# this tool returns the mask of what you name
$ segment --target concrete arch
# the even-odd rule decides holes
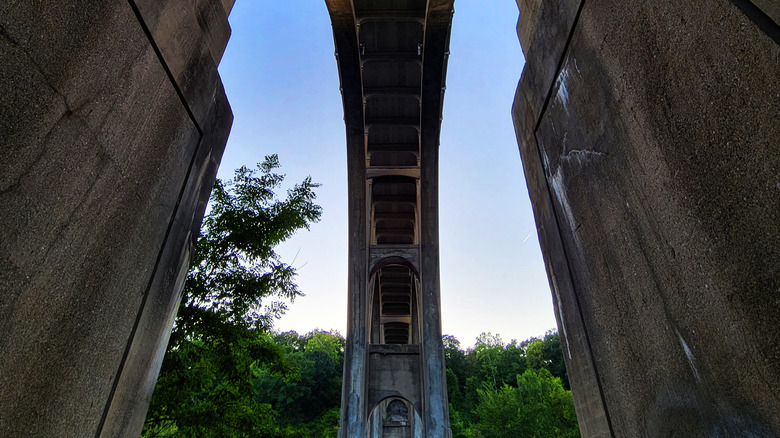
[[[372,278],[381,268],[392,265],[398,265],[405,266],[413,272],[415,276],[419,278],[419,271],[416,260],[410,260],[410,258],[399,255],[392,255],[375,261],[370,265],[369,274],[369,278]]]
[[[368,416],[368,437],[373,438],[387,437],[412,438],[418,438],[422,437],[422,421],[420,415],[420,406],[413,403],[404,397],[395,395],[391,395],[383,398],[374,404],[369,404],[369,406],[373,406]],[[393,406],[396,406],[399,401],[406,410],[405,415],[405,419],[401,419],[389,413]]]

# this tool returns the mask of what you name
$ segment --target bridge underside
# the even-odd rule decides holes
[[[349,309],[342,410],[341,436],[389,436],[405,429],[401,437],[416,432],[426,437],[450,436],[439,310],[438,223],[438,149],[453,0],[327,0],[331,16],[342,92],[347,138],[349,194]],[[388,424],[387,409],[399,407],[405,405],[406,419],[399,424]]]

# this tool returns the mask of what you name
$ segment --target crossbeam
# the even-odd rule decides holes
[[[379,9],[375,10],[364,10],[355,13],[357,25],[370,21],[414,21],[424,25],[425,18],[425,10],[396,10]]]
[[[366,126],[369,130],[372,127],[380,126],[405,127],[413,128],[419,130],[420,128],[420,119],[416,117],[379,117],[375,118],[366,118]]]
[[[386,228],[388,229],[377,228],[376,233],[377,236],[399,236],[399,235],[403,236],[410,235],[414,234],[414,229],[400,228]]]
[[[363,87],[363,93],[364,97],[387,96],[408,96],[415,97],[419,101],[421,95],[421,91],[420,87]]]
[[[385,220],[404,220],[413,221],[417,218],[414,212],[405,213],[375,212],[374,214],[374,218],[376,221]]]
[[[417,195],[374,195],[372,198],[372,202],[375,204],[380,202],[395,203],[408,203],[415,204],[417,201]]]
[[[418,52],[397,51],[387,52],[368,52],[361,55],[361,65],[370,62],[385,62],[389,63],[404,62],[413,62],[421,65],[422,59]]]
[[[385,176],[402,176],[414,178],[419,179],[420,175],[420,169],[415,167],[398,168],[382,167],[371,167],[366,170],[366,175],[367,179],[380,177]]]
[[[367,146],[369,153],[378,152],[409,152],[419,154],[419,143],[369,143]]]

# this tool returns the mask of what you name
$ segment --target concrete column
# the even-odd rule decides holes
[[[342,393],[341,427],[338,436],[346,438],[367,436],[367,418],[370,413],[366,395],[366,376],[369,338],[368,297],[368,239],[366,191],[366,176],[364,138],[361,131],[347,136],[347,145],[349,209],[348,262],[348,303],[347,316],[348,320]]]
[[[597,368],[592,356],[591,342],[583,317],[579,297],[576,290],[557,223],[557,218],[552,196],[554,192],[544,174],[543,160],[538,147],[534,129],[545,104],[548,90],[554,85],[557,65],[567,49],[566,43],[575,26],[582,4],[581,0],[571,0],[564,2],[543,2],[535,0],[517,0],[520,11],[517,30],[526,58],[522,79],[518,87],[512,111],[526,180],[532,199],[539,240],[543,250],[562,347],[578,415],[578,421],[581,434],[587,437],[608,437],[613,435],[608,412],[605,406]]]
[[[63,4],[56,2],[6,2],[0,5],[0,87],[0,206],[0,402],[0,436],[59,437],[138,436],[162,358],[191,252],[232,119],[197,10],[190,2],[173,0],[158,3],[86,1]],[[213,40],[212,48],[228,41],[225,33]]]
[[[635,1],[519,2],[539,9],[526,16],[537,17],[530,34],[520,29],[527,61],[515,100],[514,115],[520,148],[554,298],[582,436],[777,436],[780,432],[777,394],[780,371],[778,349],[780,254],[777,250],[780,202],[776,170],[780,165],[780,123],[774,102],[780,93],[779,30],[764,2],[707,0],[693,4],[662,0],[651,4]]]
[[[362,89],[354,15],[350,2],[339,0],[326,0],[333,27],[336,58],[340,75],[346,133],[348,185],[349,198],[348,203],[348,316],[339,438],[365,437],[368,432],[368,411],[366,389],[367,384],[369,315],[367,305],[368,301],[368,244],[369,240],[365,141]]]
[[[440,313],[440,297],[438,207],[438,129],[433,132],[423,134],[422,149],[420,224],[421,235],[420,250],[420,290],[422,305],[422,332],[421,353],[423,374],[423,423],[424,437],[447,437],[451,435],[449,428],[449,420]]]

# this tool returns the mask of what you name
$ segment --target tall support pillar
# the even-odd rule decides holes
[[[168,339],[194,242],[233,118],[216,68],[231,32],[226,19],[233,0],[138,0],[116,1],[88,0],[76,2],[1,2],[0,7],[0,223],[0,437],[139,437]]]
[[[366,210],[365,156],[363,135],[359,133],[348,136],[347,144],[349,208],[348,219],[348,309],[347,313],[348,321],[345,354],[340,437],[367,437],[367,420],[370,409],[367,405],[366,389],[368,348],[369,341],[368,306],[368,260]]]
[[[740,436],[773,437],[780,435],[780,301],[776,300],[780,289],[780,188],[778,184],[780,123],[776,103],[780,90],[780,30],[776,2],[749,0],[654,1],[580,0],[553,2],[522,0],[518,32],[526,59],[513,110],[518,142],[554,300],[580,428],[583,437],[687,436]]]
[[[425,429],[425,437],[450,437],[446,379],[440,314],[439,230],[438,199],[438,135],[424,135],[422,159],[421,180],[420,232],[421,236],[420,251],[420,275],[422,306],[422,344],[423,392],[428,395],[423,400],[423,413],[422,418]],[[427,140],[431,142],[426,147]]]
[[[380,6],[369,0],[325,0],[331,15],[342,91],[347,137],[349,193],[349,252],[348,329],[343,386],[340,437],[413,436],[417,438],[446,438],[450,435],[440,311],[438,216],[438,151],[444,86],[453,0],[389,2]]]
[[[358,45],[355,35],[355,22],[353,12],[349,2],[328,0],[327,5],[331,15],[343,103],[347,145],[348,199],[348,319],[346,339],[341,418],[339,437],[364,437],[368,435],[367,423],[368,411],[366,390],[368,347],[368,277],[368,236],[370,232],[367,224],[366,163],[364,121],[359,65],[354,62],[358,56]]]
[[[429,1],[426,23],[426,35],[424,44],[426,57],[423,74],[423,90],[421,110],[420,155],[421,172],[420,185],[420,263],[423,339],[422,348],[425,373],[424,386],[426,408],[423,415],[426,437],[450,437],[449,416],[440,312],[439,229],[439,144],[447,63],[449,52],[449,39],[453,10],[451,1]]]

